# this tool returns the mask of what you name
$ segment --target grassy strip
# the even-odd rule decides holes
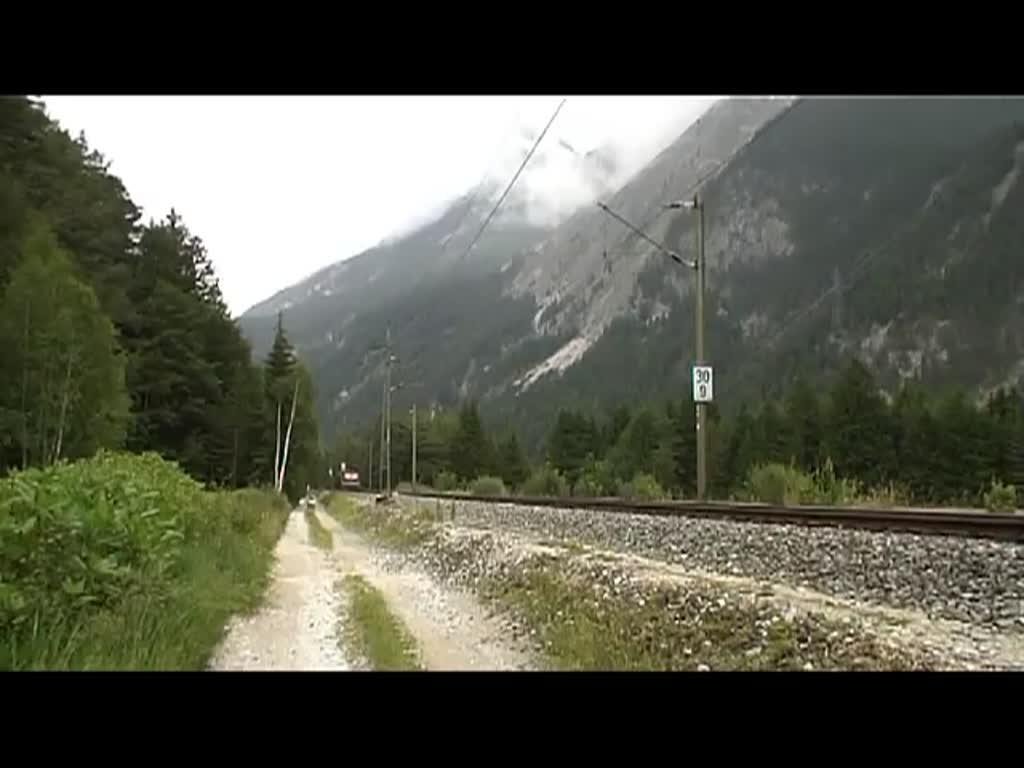
[[[360,575],[347,575],[338,585],[349,597],[349,610],[346,623],[341,634],[350,651],[367,660],[372,669],[383,671],[406,671],[419,669],[415,642],[397,617],[392,614],[383,596]]]
[[[480,596],[521,619],[536,632],[548,657],[558,668],[570,670],[871,670],[918,669],[923,665],[909,655],[882,646],[854,628],[813,615],[784,618],[770,605],[743,603],[719,590],[619,582],[605,567],[600,569],[571,564],[564,558],[534,558],[510,573],[483,579],[478,586]]]
[[[328,551],[333,550],[333,537],[331,532],[324,527],[316,513],[314,511],[307,508],[304,512],[310,542],[315,546]]]
[[[207,492],[172,464],[154,456],[102,454],[91,460],[16,474],[0,483],[0,660],[0,669],[205,669],[231,615],[256,609],[268,584],[274,549],[290,514],[287,503],[274,493],[258,491]]]

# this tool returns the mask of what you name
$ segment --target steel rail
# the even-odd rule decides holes
[[[770,524],[814,525],[973,538],[986,538],[1024,542],[1024,514],[996,513],[975,509],[959,509],[859,507],[843,507],[819,505],[802,505],[786,506],[751,502],[693,501],[634,501],[617,498],[567,498],[508,496],[489,496],[461,493],[418,491],[399,495],[427,499],[505,504],[527,507],[549,507],[598,510],[613,513],[737,520]]]

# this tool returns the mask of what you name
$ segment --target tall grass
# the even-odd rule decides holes
[[[823,466],[808,474],[795,466],[776,463],[753,466],[749,472],[745,494],[750,500],[782,505],[819,504],[838,506],[904,506],[910,503],[910,494],[906,489],[893,484],[868,489],[857,481],[837,476],[831,460],[827,460]]]
[[[569,485],[563,475],[556,469],[549,464],[544,464],[533,471],[522,487],[522,494],[529,496],[543,496],[564,497],[569,495]]]
[[[102,453],[90,460],[16,473],[0,484],[0,669],[204,669],[232,614],[256,608],[268,583],[273,549],[290,512],[284,499],[264,491],[208,492],[173,464],[157,456]]]
[[[349,610],[342,637],[349,651],[365,659],[372,670],[387,671],[419,670],[418,656],[415,641],[400,620],[391,612],[383,595],[360,575],[348,574],[336,587],[347,594],[349,599]]]
[[[333,536],[329,529],[324,527],[315,511],[307,508],[304,512],[307,528],[309,541],[316,547],[329,551],[333,549]]]
[[[399,548],[408,548],[420,544],[432,534],[432,517],[427,506],[419,508],[414,512],[404,509],[399,509],[393,514],[383,514],[377,509],[360,505],[345,493],[332,493],[325,499],[325,510],[346,529],[365,536],[376,542]]]

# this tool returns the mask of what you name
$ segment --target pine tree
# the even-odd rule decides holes
[[[786,450],[787,456],[795,461],[804,471],[811,471],[819,465],[823,435],[821,409],[818,399],[806,379],[798,378],[787,392],[783,417],[789,426]]]
[[[937,410],[939,433],[936,437],[939,455],[933,473],[933,482],[941,489],[940,498],[947,503],[977,503],[992,479],[992,468],[989,458],[989,444],[991,435],[987,433],[985,417],[968,401],[964,392],[958,391],[942,400]]]
[[[1024,507],[1024,402],[1018,397],[1016,405],[1016,410],[1011,437],[1008,449],[1008,460],[1007,481],[1016,487],[1018,495],[1018,505]]]
[[[448,424],[450,420],[447,414],[433,413],[428,413],[425,418],[421,417],[417,429],[417,472],[422,482],[432,486],[438,473],[445,470],[451,471],[450,454],[451,441],[448,436]]]
[[[878,392],[872,375],[859,360],[854,359],[841,371],[832,390],[828,424],[828,447],[838,475],[859,480],[869,486],[879,485],[887,477],[893,464],[893,454],[887,405]]]
[[[316,394],[312,378],[303,364],[296,362],[294,369],[294,377],[298,384],[295,407],[295,417],[291,433],[288,437],[286,455],[282,445],[282,459],[285,482],[283,489],[289,499],[295,501],[303,495],[307,484],[314,485],[323,473],[323,462],[319,431],[315,411]],[[296,389],[294,389],[287,403],[289,410],[292,408],[291,399]]]
[[[696,494],[696,474],[697,452],[696,427],[696,410],[693,401],[685,397],[677,408],[668,414],[671,433],[671,445],[674,468],[674,477],[669,484],[659,478],[659,482],[666,488],[675,487],[680,489],[685,496],[691,497]]]
[[[620,404],[611,410],[610,414],[602,434],[601,445],[603,449],[603,453],[607,453],[616,443],[621,435],[628,425],[631,419],[631,413],[628,405]]]
[[[756,452],[755,422],[746,403],[741,403],[738,413],[726,439],[725,457],[721,481],[723,488],[735,489],[743,485],[751,468],[763,459]]]
[[[471,481],[479,477],[486,468],[493,465],[493,461],[489,454],[489,443],[484,432],[476,402],[467,402],[460,411],[458,431],[455,436],[451,448],[451,461],[454,472],[462,481]]]
[[[28,208],[24,193],[18,180],[0,167],[0,291],[6,285],[11,274],[21,258],[25,227],[28,217]]]
[[[279,312],[276,330],[272,346],[265,362],[265,383],[268,399],[274,401],[287,397],[290,391],[290,384],[296,361],[294,349],[286,334],[283,324],[283,313]]]
[[[129,438],[129,446],[135,450],[155,450],[167,457],[181,462],[188,471],[202,476],[206,468],[206,443],[211,404],[219,401],[219,384],[213,364],[204,356],[201,309],[194,299],[160,278],[142,305],[141,318],[129,347],[133,362],[129,369],[129,386],[133,401],[133,426]]]
[[[759,412],[755,429],[759,437],[760,445],[760,457],[763,462],[770,463],[788,463],[790,456],[787,448],[793,443],[792,431],[789,427],[783,413],[775,402],[771,400],[765,400],[762,404]]]
[[[264,365],[264,384],[265,398],[263,443],[266,451],[265,463],[272,469],[271,482],[276,487],[279,478],[289,411],[295,387],[296,356],[283,326],[283,314],[279,312],[277,326],[273,343]]]
[[[986,404],[984,415],[986,423],[985,430],[989,435],[986,463],[995,479],[1005,482],[1011,473],[1013,438],[1016,424],[1019,395],[1012,388],[1001,388],[991,396]]]
[[[907,488],[915,499],[931,500],[933,491],[928,482],[929,464],[932,460],[930,441],[934,433],[933,423],[923,391],[908,382],[902,387],[893,404],[891,416],[893,449],[895,457],[894,476]]]
[[[528,468],[525,456],[522,451],[515,431],[509,431],[508,435],[500,442],[497,450],[499,474],[508,489],[518,489],[528,477]]]
[[[593,421],[577,410],[559,410],[554,428],[549,439],[548,448],[548,458],[552,465],[564,475],[572,488],[580,475],[588,455],[596,453],[597,431]]]
[[[642,407],[636,411],[614,446],[609,452],[608,457],[616,477],[621,480],[630,480],[639,472],[652,473],[653,458],[660,436],[657,414],[652,408]]]

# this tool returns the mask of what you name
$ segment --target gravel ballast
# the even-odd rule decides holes
[[[416,502],[450,516],[452,510],[459,526],[475,526],[525,532],[543,539],[580,542],[614,551],[642,555],[689,568],[809,588],[834,596],[924,612],[927,616],[990,626],[1001,631],[1024,632],[1024,545],[975,539],[831,528],[623,514],[598,511],[445,500]]]
[[[505,628],[520,641],[530,642],[556,669],[645,670],[820,670],[939,669],[981,667],[952,648],[901,640],[885,626],[850,615],[831,617],[821,612],[794,610],[749,588],[648,572],[632,560],[619,560],[605,552],[542,543],[509,531],[432,524],[428,536],[412,536],[389,555],[396,561],[415,562],[445,583],[468,588],[505,617]],[[366,518],[373,539],[384,529],[422,529],[424,518],[412,511],[375,509]],[[384,536],[388,548],[395,546],[395,537]]]

